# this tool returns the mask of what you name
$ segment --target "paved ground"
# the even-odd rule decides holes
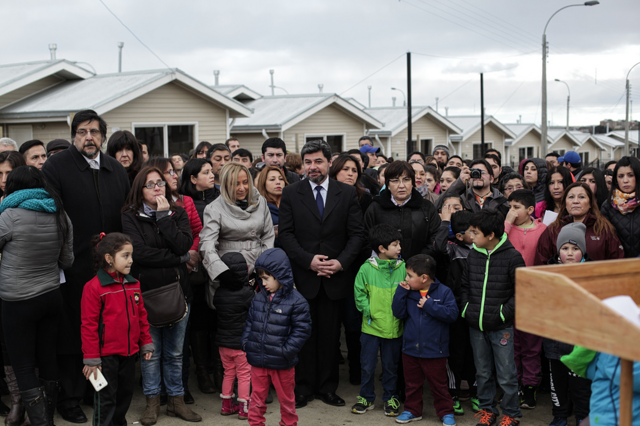
[[[394,419],[384,416],[380,399],[376,400],[376,408],[364,415],[358,415],[350,413],[350,407],[355,401],[359,390],[359,386],[350,385],[348,381],[348,370],[346,365],[341,365],[341,384],[337,392],[347,403],[345,407],[335,407],[329,406],[318,400],[311,401],[308,406],[298,411],[300,425],[358,426],[387,425],[395,425]],[[202,416],[204,424],[222,426],[247,424],[234,416],[225,417],[220,415],[221,401],[218,394],[210,395],[204,395],[198,391],[195,375],[192,375],[190,382],[191,390],[196,402],[191,408]],[[549,394],[539,395],[537,408],[533,410],[523,410],[522,425],[531,426],[547,426],[551,420],[551,403]],[[137,425],[145,407],[145,399],[140,386],[136,385],[136,393],[127,417],[129,424]],[[411,423],[417,425],[438,425],[442,424],[436,417],[428,387],[425,382],[425,403],[423,417],[423,421]],[[280,420],[279,405],[274,392],[274,402],[268,406],[266,417],[268,425],[277,425]],[[457,424],[463,426],[472,426],[476,423],[470,408],[470,401],[463,402],[463,407],[466,412],[464,416],[456,416]],[[158,426],[171,426],[186,425],[184,421],[166,416],[166,407],[162,407],[159,419]],[[56,426],[73,426],[56,415]],[[92,415],[92,408],[82,405],[88,417]],[[376,392],[381,394],[382,389],[379,381],[376,381]],[[574,419],[570,419],[570,426],[575,424]],[[5,403],[9,402],[5,396]]]

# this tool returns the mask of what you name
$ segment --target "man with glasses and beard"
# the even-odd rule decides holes
[[[296,408],[301,408],[316,397],[329,405],[344,406],[346,402],[335,393],[339,383],[338,353],[341,314],[344,308],[344,301],[353,291],[353,285],[357,268],[351,266],[357,258],[365,242],[361,211],[355,187],[328,178],[331,150],[323,140],[308,141],[301,150],[304,171],[307,178],[284,188],[280,205],[280,217],[279,240],[290,260],[297,289],[308,301],[312,320],[312,332],[299,355],[299,363],[296,369]]]
[[[58,358],[60,377],[60,390],[57,407],[63,419],[73,423],[87,423],[87,418],[78,403],[83,398],[87,382],[82,373],[83,365],[83,356],[81,348],[81,300],[84,284],[91,280],[95,274],[90,243],[93,237],[101,233],[121,232],[121,211],[130,187],[126,170],[117,160],[100,152],[106,138],[107,124],[94,110],[84,110],[75,114],[71,126],[72,146],[48,159],[42,170],[48,182],[61,197],[65,209],[73,225],[74,235],[73,249],[75,258],[72,268],[64,271],[66,284],[60,287],[63,297],[64,308],[59,327]]]

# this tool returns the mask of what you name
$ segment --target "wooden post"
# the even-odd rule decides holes
[[[619,399],[620,417],[619,421],[620,426],[632,426],[633,416],[633,361],[621,359],[620,386],[620,401]]]

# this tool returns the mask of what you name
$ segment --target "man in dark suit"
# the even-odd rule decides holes
[[[130,187],[126,171],[122,165],[113,158],[101,153],[100,149],[106,138],[107,124],[95,111],[85,110],[75,114],[71,126],[72,146],[48,159],[42,170],[48,182],[61,198],[74,230],[74,240],[73,245],[75,260],[71,269],[65,271],[66,283],[60,287],[63,297],[64,313],[59,325],[58,362],[61,388],[57,405],[58,411],[66,421],[77,423],[87,422],[87,418],[78,404],[83,397],[87,381],[82,373],[83,363],[80,332],[81,321],[80,317],[81,299],[84,285],[95,276],[91,244],[91,239],[101,232],[122,232],[120,211],[123,206]]]
[[[316,397],[331,405],[342,406],[346,403],[335,393],[339,383],[338,354],[341,315],[345,298],[353,291],[353,277],[346,272],[357,257],[364,243],[364,231],[361,212],[355,188],[328,178],[329,164],[332,152],[324,141],[310,141],[301,149],[304,171],[308,178],[284,188],[280,206],[279,240],[291,261],[296,287],[309,303],[312,320],[312,333],[299,355],[300,360],[296,372],[296,407],[301,408]]]

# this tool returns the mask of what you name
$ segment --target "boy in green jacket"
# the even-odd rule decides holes
[[[352,408],[352,413],[363,414],[373,409],[375,400],[374,377],[377,364],[377,356],[379,348],[383,372],[382,376],[384,411],[386,416],[399,416],[400,403],[397,397],[397,371],[401,352],[402,342],[403,322],[394,317],[392,310],[392,302],[397,288],[406,276],[405,264],[399,257],[401,251],[400,242],[402,235],[398,230],[387,224],[379,224],[371,229],[369,237],[370,243],[377,256],[373,256],[362,265],[356,277],[354,288],[356,308],[363,313],[361,344],[361,365],[362,373],[361,390],[357,402]]]

